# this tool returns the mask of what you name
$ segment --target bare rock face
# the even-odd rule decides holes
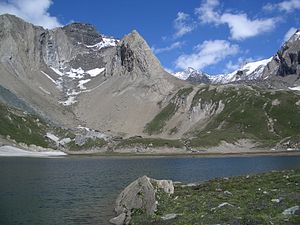
[[[116,47],[116,51],[111,62],[109,62],[106,68],[109,75],[118,75],[123,74],[123,75],[140,76],[143,78],[147,77],[148,79],[155,78],[167,77],[165,72],[157,58],[155,57],[150,48],[146,42],[137,31],[134,30],[120,41]]]
[[[294,35],[286,42],[273,58],[267,65],[264,70],[263,73],[263,77],[266,78],[277,78],[285,81],[291,84],[295,84],[293,83],[298,80],[299,82],[300,74],[300,30],[298,29]]]
[[[102,41],[103,40],[101,35],[99,34],[94,26],[90,24],[76,23],[72,23],[62,28],[66,33],[72,40],[74,44],[82,43],[88,45],[94,45]]]
[[[132,213],[137,209],[145,211],[149,215],[153,214],[157,209],[157,204],[156,193],[158,189],[162,189],[165,192],[169,194],[174,194],[174,189],[173,182],[169,180],[158,180],[152,179],[146,176],[144,176],[139,178],[133,182],[124,189],[119,196],[116,201],[115,211],[117,216],[109,221],[112,223],[118,225],[129,224],[130,222]]]
[[[1,85],[23,100],[30,108],[34,108],[42,117],[61,125],[71,127],[83,125],[102,131],[110,130],[114,133],[123,133],[132,135],[141,134],[145,125],[159,110],[157,103],[165,99],[179,87],[184,85],[169,74],[164,70],[144,39],[135,31],[125,36],[121,41],[99,34],[91,24],[73,23],[66,26],[49,30],[30,24],[15,16],[6,14],[0,16],[0,71]]]

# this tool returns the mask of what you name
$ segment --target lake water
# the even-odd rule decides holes
[[[300,156],[261,156],[256,157],[203,158],[181,157],[141,158],[87,157],[72,157],[48,159],[36,158],[0,158],[0,225],[23,224],[37,225],[72,224],[95,224],[106,225],[109,218],[113,217],[113,208],[115,199],[122,189],[139,176],[146,175],[158,179],[171,179],[175,181],[190,182],[201,182],[212,178],[219,177],[249,174],[273,170],[300,168]]]

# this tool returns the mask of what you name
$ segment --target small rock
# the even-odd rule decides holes
[[[297,213],[299,213],[300,209],[299,206],[294,206],[292,207],[287,209],[282,212],[283,215],[293,215]]]
[[[224,191],[224,194],[227,195],[232,195],[230,196],[234,195],[232,193],[228,191]]]
[[[271,199],[272,202],[276,203],[280,203],[281,201],[281,199]]]
[[[109,220],[110,223],[117,225],[123,225],[125,220],[126,220],[126,215],[125,213],[121,213],[120,215]]]
[[[150,180],[153,184],[153,182],[156,183],[157,187],[157,188],[162,189],[163,189],[165,193],[172,194],[174,193],[174,186],[172,181],[170,180],[158,180],[152,179]]]
[[[173,219],[177,217],[177,214],[173,213],[169,214],[167,214],[161,217],[163,220],[168,220]]]
[[[234,207],[233,205],[227,202],[223,202],[225,203],[220,203],[222,204],[218,205],[218,208],[221,208],[225,206],[229,206]]]

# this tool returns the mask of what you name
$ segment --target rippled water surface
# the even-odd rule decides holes
[[[170,179],[185,182],[198,182],[218,177],[248,174],[273,170],[280,170],[300,167],[300,156],[265,156],[263,157],[241,157],[219,158],[166,157],[158,158],[137,158],[71,157],[50,159],[32,158],[0,158],[0,224],[6,225],[15,224],[101,224],[108,224],[108,218],[112,217],[114,201],[121,190],[138,177],[145,174],[156,179]]]

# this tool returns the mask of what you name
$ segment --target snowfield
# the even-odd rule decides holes
[[[0,149],[0,157],[51,157],[64,156],[68,155],[66,153],[59,151],[48,151],[40,152],[28,151],[18,148],[10,146],[1,146]]]

